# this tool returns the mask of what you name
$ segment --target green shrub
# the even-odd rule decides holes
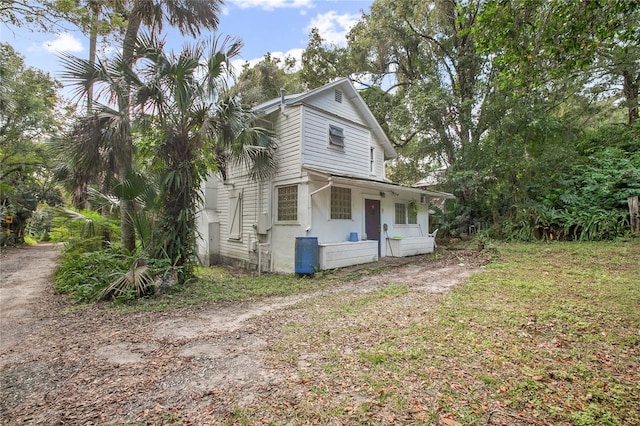
[[[156,290],[157,283],[173,281],[173,269],[168,259],[150,259],[144,255],[125,255],[116,247],[102,247],[98,250],[94,249],[100,242],[99,236],[92,239],[72,239],[66,245],[61,263],[54,277],[55,287],[58,292],[70,295],[75,300],[79,302],[91,302],[110,298],[117,302],[127,301],[153,294]]]
[[[119,221],[117,219],[103,216],[98,212],[91,210],[85,210],[77,211],[69,209],[55,209],[55,215],[53,219],[53,226],[49,236],[50,240],[55,242],[84,241],[87,250],[98,250],[107,242],[118,241],[120,237]]]
[[[127,269],[131,259],[114,249],[109,248],[102,251],[86,251],[81,247],[73,245],[68,249],[64,251],[63,259],[55,275],[55,286],[57,291],[71,295],[76,301],[87,302],[96,300],[98,296],[118,275],[122,275]]]
[[[41,204],[28,221],[27,230],[27,234],[38,241],[50,241],[50,234],[53,222],[53,214],[46,204]]]

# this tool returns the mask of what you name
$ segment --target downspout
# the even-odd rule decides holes
[[[269,271],[273,273],[274,267],[274,263],[272,245],[273,235],[274,209],[274,202],[273,202],[275,187],[273,183],[273,176],[270,176],[269,180],[268,199],[268,207],[269,211],[268,222],[270,227],[267,236],[267,240],[270,254],[269,259]]]
[[[312,196],[319,192],[324,190],[334,185],[331,177],[328,178],[329,182],[326,185],[310,193],[309,197],[308,216],[309,224],[305,229],[305,233],[307,233],[308,234],[311,229],[312,223],[312,214],[313,210],[312,205]]]

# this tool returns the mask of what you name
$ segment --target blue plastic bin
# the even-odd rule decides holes
[[[319,260],[318,237],[296,237],[295,246],[295,273],[300,274],[314,274],[319,268]]]

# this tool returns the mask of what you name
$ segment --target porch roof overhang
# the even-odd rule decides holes
[[[452,194],[444,192],[429,190],[406,186],[393,182],[342,174],[338,174],[327,171],[306,166],[302,168],[307,172],[311,178],[318,178],[327,182],[340,185],[344,185],[368,189],[377,191],[390,192],[400,195],[411,196],[425,195],[431,198],[446,199],[455,199],[456,197]]]

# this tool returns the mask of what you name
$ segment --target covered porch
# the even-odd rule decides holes
[[[435,235],[429,232],[429,203],[431,199],[455,198],[452,194],[409,187],[386,181],[332,173],[312,168],[305,168],[308,177],[309,193],[309,225],[306,229],[308,236],[318,236],[318,248],[319,270],[331,269],[376,261],[387,256],[400,257],[431,253],[435,246]],[[331,194],[334,187],[341,188],[342,193],[349,193],[351,210],[349,218],[336,219],[331,211],[333,199]]]

